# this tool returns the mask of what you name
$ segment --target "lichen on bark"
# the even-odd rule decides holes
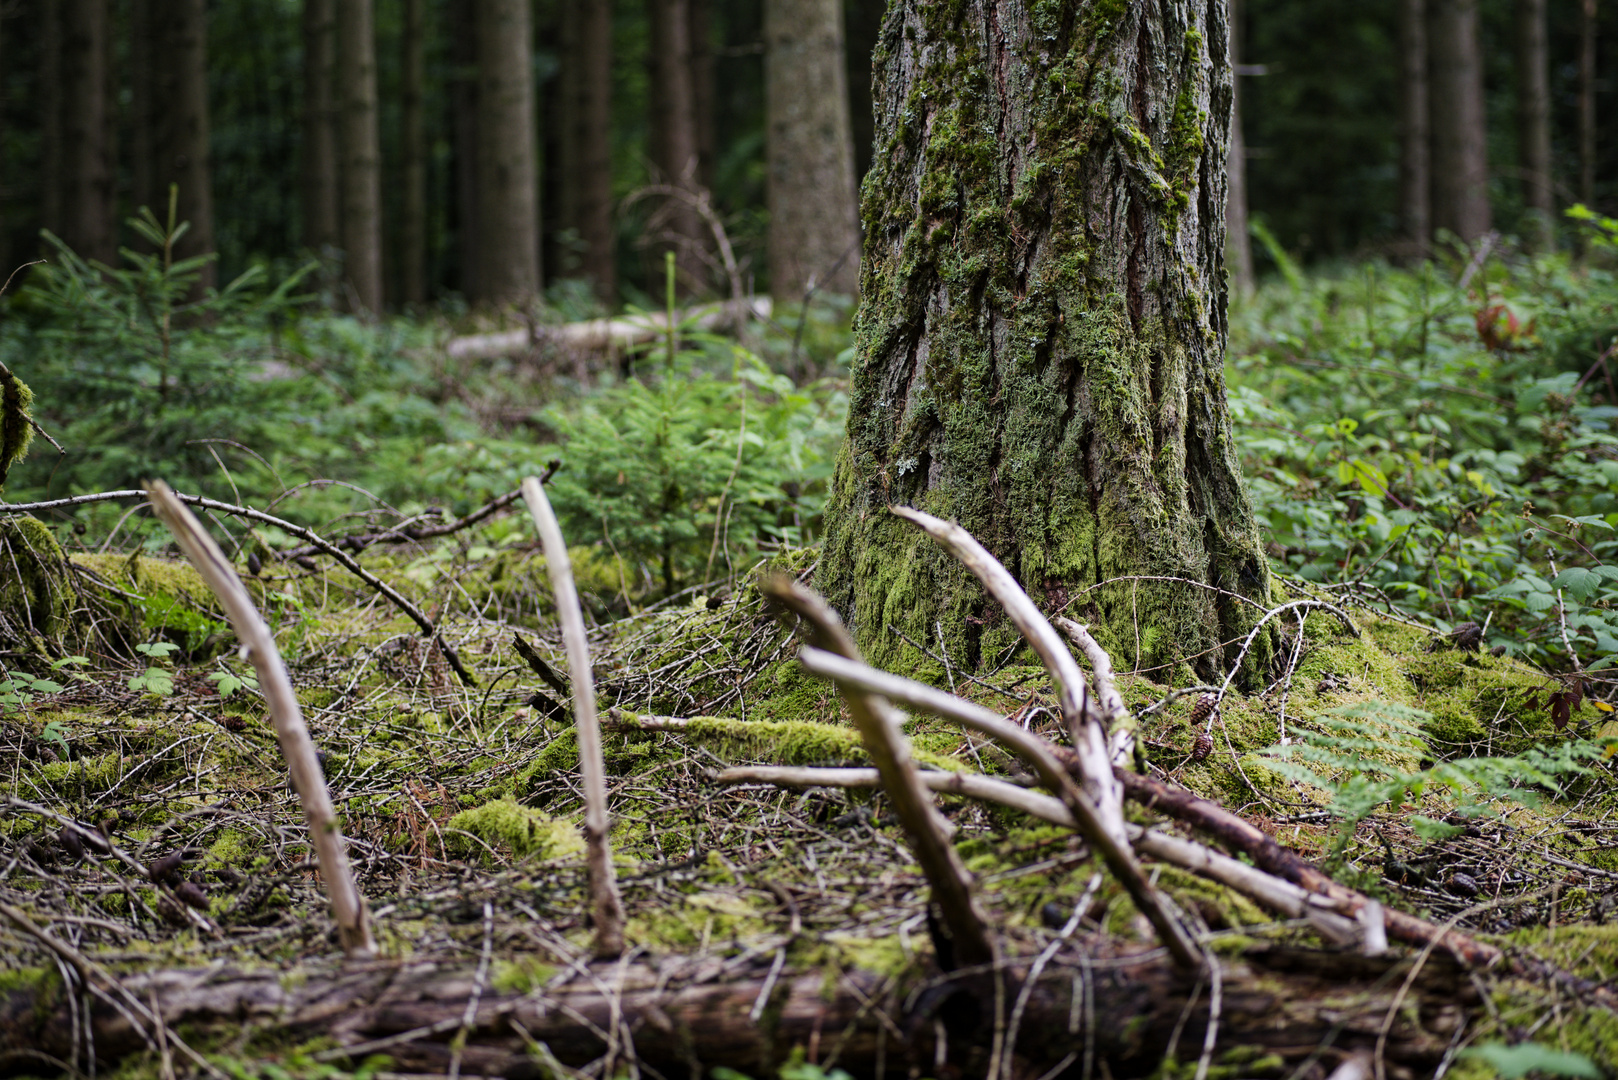
[[[1137,5],[1073,0],[900,0],[890,7],[876,55],[878,147],[861,196],[865,243],[848,436],[834,480],[819,585],[848,618],[863,649],[877,661],[904,662],[896,629],[970,667],[991,663],[1013,645],[1017,635],[969,576],[885,508],[905,503],[960,522],[1000,557],[1042,606],[1091,621],[1122,667],[1171,679],[1189,666],[1207,676],[1233,658],[1231,642],[1251,626],[1256,609],[1203,584],[1265,602],[1271,583],[1231,437],[1222,366],[1226,334],[1223,268],[1224,161],[1232,91],[1223,5],[1160,0]],[[1143,576],[1182,578],[1201,585],[1141,580]],[[1261,640],[1252,659],[1262,665],[1270,644]]]

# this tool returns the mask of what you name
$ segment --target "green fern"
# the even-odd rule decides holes
[[[1504,798],[1525,806],[1537,805],[1542,790],[1559,796],[1567,779],[1592,773],[1589,762],[1609,759],[1618,747],[1618,740],[1569,740],[1530,749],[1520,756],[1460,758],[1410,770],[1408,763],[1432,758],[1420,725],[1429,715],[1398,705],[1374,702],[1341,708],[1315,718],[1315,730],[1302,730],[1296,743],[1263,750],[1275,772],[1326,791],[1330,799],[1327,808],[1340,822],[1330,855],[1335,858],[1345,848],[1357,825],[1381,809],[1397,810],[1410,801],[1434,794],[1446,797],[1464,813],[1480,810],[1485,798]],[[1430,840],[1453,835],[1461,829],[1419,814],[1411,820],[1418,834]]]

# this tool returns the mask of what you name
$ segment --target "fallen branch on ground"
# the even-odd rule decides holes
[[[521,353],[540,345],[551,344],[588,351],[624,348],[660,339],[667,333],[668,319],[664,312],[644,312],[612,318],[596,319],[558,325],[534,324],[518,329],[457,337],[449,340],[444,347],[445,354],[454,359],[480,359]],[[675,312],[675,325],[704,332],[735,326],[750,318],[769,320],[773,313],[769,296],[754,296],[739,302],[735,300],[699,305]]]

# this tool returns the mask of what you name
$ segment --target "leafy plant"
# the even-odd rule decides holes
[[[258,693],[260,688],[256,675],[251,672],[239,674],[227,669],[209,673],[205,678],[214,682],[221,697],[227,699],[243,687],[253,693]]]
[[[1483,1061],[1493,1069],[1500,1080],[1519,1080],[1531,1073],[1552,1076],[1583,1078],[1587,1080],[1602,1080],[1604,1073],[1585,1055],[1558,1050],[1536,1042],[1525,1042],[1512,1046],[1497,1042],[1479,1044],[1462,1052],[1461,1057]]]
[[[31,706],[38,695],[59,693],[65,686],[52,678],[36,676],[19,668],[8,673],[0,681],[0,713],[24,712]],[[69,667],[89,663],[88,658],[81,656],[68,656],[52,662],[50,668],[53,674],[59,674]],[[49,731],[51,725],[47,725],[46,738],[60,738]]]
[[[153,694],[160,697],[170,696],[174,689],[174,676],[171,670],[161,665],[179,648],[171,642],[138,643],[135,650],[151,661],[142,673],[132,677],[128,683],[129,688],[137,692]]]
[[[1357,825],[1381,809],[1396,810],[1427,795],[1443,795],[1465,813],[1478,809],[1482,796],[1505,797],[1525,806],[1537,803],[1537,788],[1560,794],[1565,780],[1592,772],[1587,762],[1606,760],[1618,746],[1618,740],[1568,740],[1530,749],[1515,757],[1467,757],[1411,769],[1407,763],[1429,760],[1431,753],[1419,726],[1428,714],[1398,705],[1374,702],[1337,709],[1313,719],[1313,727],[1301,726],[1295,742],[1263,750],[1277,773],[1318,787],[1329,795],[1328,808],[1340,821],[1331,856],[1339,855],[1353,836]],[[1411,820],[1417,833],[1431,839],[1455,834],[1459,829],[1418,813]]]

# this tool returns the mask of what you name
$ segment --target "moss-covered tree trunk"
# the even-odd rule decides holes
[[[1015,631],[964,572],[886,507],[906,503],[956,520],[994,551],[1046,609],[1092,621],[1121,667],[1169,678],[1183,659],[1206,676],[1234,657],[1233,639],[1253,623],[1255,609],[1227,593],[1265,599],[1269,576],[1232,441],[1222,370],[1226,333],[1223,259],[1226,149],[1232,91],[1224,3],[1051,0],[894,0],[876,54],[877,140],[862,199],[865,242],[848,441],[836,474],[818,583],[850,619],[867,654],[892,661],[904,646],[889,626],[935,648],[940,627],[953,664],[992,664],[1015,640]]]

